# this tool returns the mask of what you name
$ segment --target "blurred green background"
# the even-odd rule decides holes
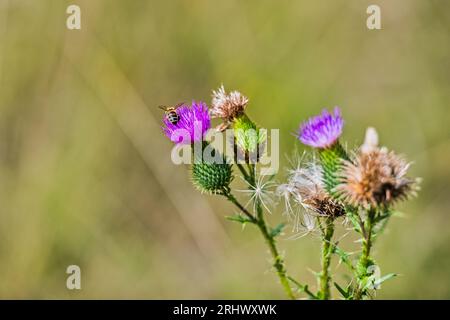
[[[160,132],[161,111],[155,106],[196,99],[210,102],[210,92],[224,82],[226,88],[240,90],[251,99],[247,113],[264,128],[280,128],[281,154],[290,154],[295,147],[304,150],[292,135],[300,121],[326,107],[341,106],[346,120],[344,136],[350,146],[361,144],[366,126],[377,127],[382,143],[406,155],[414,164],[411,173],[424,179],[419,197],[399,207],[405,217],[393,219],[374,250],[382,273],[396,272],[403,275],[384,284],[377,298],[450,298],[450,110],[450,2],[437,0],[239,1],[150,1],[86,0],[60,1],[0,0],[0,298],[285,298],[274,274],[270,272],[269,255],[257,231],[226,221],[223,216],[235,213],[233,207],[221,199],[201,195],[191,188],[187,169],[170,163],[171,144]],[[319,240],[311,236],[291,241],[289,229],[278,244],[286,256],[289,273],[312,286],[316,285],[311,270],[319,270]],[[72,263],[82,267],[82,291],[66,289],[66,267]],[[381,5],[383,30],[366,29],[366,7],[371,4]],[[66,30],[66,8],[70,3],[81,6],[82,30]],[[281,204],[269,218],[274,223],[284,220]],[[337,282],[345,268],[333,266]],[[282,182],[286,172],[282,168],[277,177]],[[351,239],[347,239],[347,246],[356,248]],[[282,155],[281,168],[288,164]]]

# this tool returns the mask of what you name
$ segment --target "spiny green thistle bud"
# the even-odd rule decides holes
[[[250,153],[254,153],[258,151],[258,146],[265,142],[267,135],[265,130],[261,130],[257,127],[255,123],[250,120],[246,114],[243,114],[236,118],[235,118],[232,124],[234,130],[235,140],[237,145],[242,151]]]
[[[340,182],[339,172],[342,170],[343,160],[349,160],[348,155],[339,142],[337,142],[329,148],[319,150],[319,157],[321,162],[323,173],[323,181],[327,190],[330,194],[334,194],[334,189]]]
[[[192,166],[192,180],[195,187],[203,193],[216,194],[228,190],[233,177],[231,164],[227,163],[226,158],[206,142],[202,142],[202,148],[203,152],[199,155],[194,155],[194,162]],[[204,153],[208,154],[209,158],[205,159],[204,157]],[[210,148],[209,152],[205,152],[207,148]]]
[[[344,122],[341,116],[340,109],[336,106],[332,114],[325,109],[320,115],[311,118],[300,126],[298,134],[299,140],[303,143],[318,149],[322,167],[323,169],[323,178],[326,190],[331,194],[334,194],[334,189],[339,183],[338,176],[341,169],[343,159],[348,161],[348,157],[345,151],[340,144],[338,139],[342,133]]]
[[[193,164],[192,169],[192,180],[195,187],[203,193],[216,194],[225,191],[229,189],[229,185],[233,178],[231,165],[227,163],[208,163],[205,162]]]

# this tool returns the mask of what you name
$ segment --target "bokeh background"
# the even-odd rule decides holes
[[[280,128],[281,167],[288,165],[284,155],[303,148],[292,135],[302,120],[325,107],[341,106],[346,120],[345,138],[350,146],[361,144],[366,126],[377,127],[382,143],[413,160],[412,174],[424,179],[419,197],[399,207],[404,217],[393,219],[374,250],[383,273],[396,272],[402,275],[384,284],[377,298],[450,298],[450,109],[450,2],[435,0],[236,1],[179,0],[167,1],[72,0],[60,1],[0,0],[0,298],[233,298],[276,299],[285,297],[269,267],[269,255],[257,231],[226,221],[223,216],[235,213],[233,207],[221,199],[201,195],[191,188],[187,168],[170,163],[171,145],[159,130],[162,114],[155,106],[196,99],[210,102],[210,92],[223,82],[228,89],[238,89],[251,98],[248,114],[264,128]],[[289,273],[314,287],[315,281],[310,270],[319,270],[319,242],[314,236],[291,241],[289,228],[278,244],[285,254]],[[72,263],[82,267],[82,291],[66,289],[66,267]],[[382,11],[382,30],[369,31],[366,26],[368,4],[379,4]],[[67,5],[79,4],[82,14],[82,30],[66,30]],[[276,223],[284,220],[281,204],[268,219]],[[344,266],[333,266],[338,282]],[[283,181],[286,171],[281,169],[276,179]],[[345,239],[351,249],[354,239]]]

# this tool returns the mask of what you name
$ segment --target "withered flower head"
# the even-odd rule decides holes
[[[248,98],[237,91],[233,91],[229,93],[226,92],[223,85],[217,90],[213,91],[212,98],[212,103],[211,116],[214,118],[220,118],[224,119],[226,123],[230,122],[242,115],[249,101]]]
[[[369,128],[366,132],[366,138],[364,143],[361,147],[353,162],[345,162],[343,172],[343,183],[338,186],[337,189],[346,201],[355,206],[369,207],[386,206],[393,204],[397,201],[406,199],[416,192],[418,180],[407,177],[406,175],[410,165],[405,159],[384,147],[378,147],[378,136],[374,128]]]
[[[280,185],[278,189],[278,193],[285,198],[287,210],[289,211],[290,205],[287,201],[291,198],[308,211],[311,211],[320,216],[337,217],[344,215],[345,213],[344,207],[330,196],[325,189],[322,181],[322,170],[320,166],[314,162],[304,167],[298,167],[292,171],[287,184]]]

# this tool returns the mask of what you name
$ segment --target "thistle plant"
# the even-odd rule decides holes
[[[220,162],[212,161],[203,161],[203,151],[210,146],[204,139],[207,132],[211,128],[211,123],[208,109],[205,103],[201,102],[192,102],[191,106],[182,104],[176,111],[180,119],[175,123],[171,122],[168,117],[163,118],[164,125],[163,130],[167,137],[173,142],[178,145],[183,144],[190,144],[194,150],[196,145],[201,147],[199,152],[192,152],[193,163],[191,168],[192,172],[192,181],[195,187],[202,192],[212,194],[228,192],[230,183],[233,178],[231,165],[227,163],[225,157],[218,155],[224,160]],[[218,151],[212,149],[214,157]]]
[[[374,272],[377,267],[371,253],[374,241],[382,232],[393,213],[393,205],[401,200],[406,200],[418,190],[418,179],[407,178],[407,172],[410,164],[393,152],[378,146],[378,135],[373,127],[367,130],[364,144],[354,152],[349,154],[339,142],[344,122],[339,108],[335,107],[333,114],[324,110],[321,115],[313,117],[301,125],[297,137],[302,143],[314,148],[319,160],[315,157],[305,164],[301,164],[291,171],[287,183],[278,186],[279,193],[285,200],[287,211],[292,211],[292,201],[304,208],[304,216],[315,216],[322,242],[321,263],[321,270],[318,274],[318,292],[314,295],[319,299],[331,299],[330,290],[332,279],[330,272],[331,255],[336,254],[352,273],[353,278],[345,287],[333,282],[344,299],[363,299],[371,296],[370,289],[379,289],[381,283],[395,276],[394,272],[377,279]],[[341,217],[352,224],[352,228],[361,238],[361,249],[356,263],[350,260],[350,253],[343,250],[333,238],[336,220]]]
[[[367,128],[365,142],[352,157],[352,160],[345,161],[342,172],[342,179],[337,189],[338,196],[347,204],[348,214],[355,230],[361,237],[362,249],[357,263],[353,270],[357,283],[356,287],[346,292],[345,296],[355,299],[361,299],[367,297],[370,293],[370,289],[376,288],[384,281],[395,276],[395,273],[389,274],[380,279],[375,279],[373,273],[375,262],[371,254],[371,250],[376,238],[381,234],[390,218],[394,213],[393,208],[396,203],[415,195],[418,189],[419,179],[409,178],[407,174],[410,164],[402,157],[384,147],[378,147],[378,135],[374,128]]]
[[[331,280],[330,271],[330,267],[333,250],[333,237],[335,228],[334,224],[336,219],[344,215],[345,213],[343,204],[335,196],[335,189],[339,181],[339,172],[342,166],[344,160],[349,158],[340,143],[339,138],[342,133],[344,123],[340,113],[340,109],[336,106],[332,114],[325,110],[318,116],[312,118],[302,124],[299,129],[298,134],[298,139],[304,144],[317,149],[320,161],[311,165],[315,169],[304,175],[307,183],[298,181],[299,186],[295,191],[308,210],[317,213],[317,219],[322,241],[321,264],[322,271],[318,274],[319,284],[319,291],[317,295],[319,299],[330,299],[330,284]],[[308,180],[312,182],[313,186],[308,188]]]
[[[253,210],[249,209],[238,200],[232,192],[230,185],[234,177],[232,170],[232,165],[224,156],[222,163],[205,160],[202,153],[194,153],[192,158],[194,162],[191,167],[193,185],[203,193],[220,195],[224,197],[239,209],[240,214],[227,217],[230,220],[244,225],[249,224],[257,227],[269,249],[273,262],[273,267],[288,298],[294,299],[295,297],[288,278],[283,257],[277,247],[276,237],[282,232],[283,224],[271,228],[266,221],[264,210],[268,210],[267,201],[271,196],[270,188],[272,184],[264,181],[257,173],[258,147],[264,142],[265,138],[256,125],[244,112],[249,100],[239,92],[235,91],[227,94],[223,86],[213,93],[212,110],[207,109],[206,104],[193,102],[191,106],[182,106],[177,109],[179,121],[173,124],[167,116],[163,121],[164,125],[163,130],[167,137],[176,144],[191,144],[194,151],[195,145],[200,143],[202,152],[207,148],[211,148],[210,144],[205,140],[205,136],[211,125],[210,115],[223,120],[217,129],[221,131],[231,127],[234,134],[233,142],[240,153],[244,155],[242,162],[236,164],[248,188],[242,191],[250,195],[248,205],[251,201]],[[212,149],[213,155],[218,155],[219,151]]]
[[[258,164],[267,140],[265,130],[260,129],[245,112],[250,100],[238,91],[227,92],[222,86],[213,92],[211,108],[202,102],[194,102],[190,105],[184,104],[169,112],[177,112],[163,118],[163,132],[177,146],[187,147],[191,152],[191,172],[193,185],[204,194],[222,196],[229,201],[240,211],[238,215],[227,216],[228,220],[242,224],[255,226],[259,231],[271,254],[273,268],[288,298],[293,299],[301,292],[311,299],[331,299],[332,283],[344,299],[364,299],[372,297],[373,289],[378,289],[381,283],[395,276],[394,272],[377,279],[373,272],[377,266],[373,257],[373,245],[394,213],[394,204],[410,198],[418,189],[418,179],[411,178],[407,175],[410,164],[401,156],[378,145],[378,135],[373,127],[367,130],[364,144],[348,153],[340,142],[345,122],[338,107],[331,112],[326,110],[301,124],[296,135],[297,139],[313,151],[306,152],[289,172],[286,182],[276,185],[272,177],[266,177],[258,173]],[[317,274],[317,287],[316,292],[288,275],[283,257],[277,246],[277,241],[285,226],[284,221],[273,227],[268,224],[266,216],[279,198],[283,200],[295,234],[294,239],[310,234],[318,235],[321,240],[320,263],[321,269]],[[213,147],[206,137],[211,127],[211,118],[219,119],[220,123],[216,128],[216,134],[228,129],[232,131],[233,156],[229,157]],[[349,224],[360,239],[361,248],[355,261],[351,259],[351,253],[340,247],[339,239],[335,239],[335,231],[340,224]],[[332,280],[331,265],[334,254],[349,268],[352,279],[343,286]],[[235,173],[232,166],[237,166],[239,175],[246,189],[234,189]],[[235,195],[237,191],[249,197],[244,205]]]

